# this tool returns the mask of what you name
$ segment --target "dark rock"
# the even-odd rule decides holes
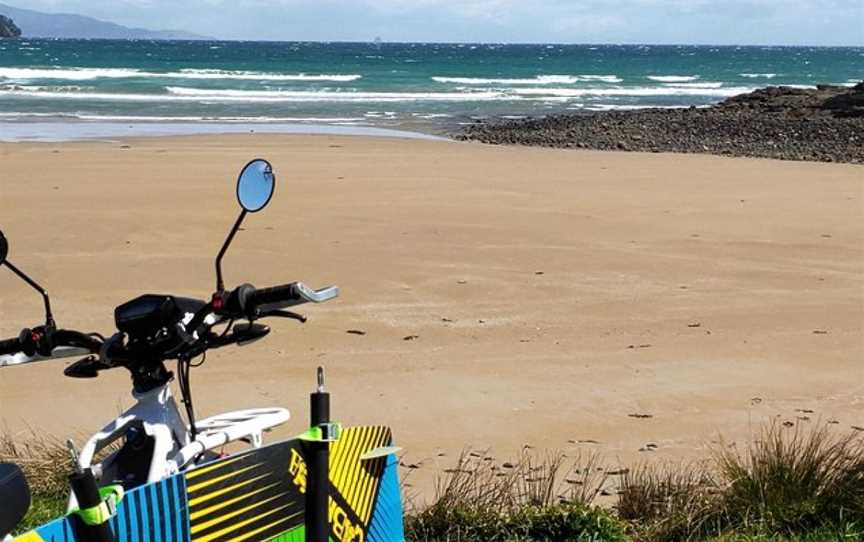
[[[751,156],[790,160],[854,163],[864,163],[864,81],[852,88],[822,84],[816,89],[769,87],[731,98],[712,107],[672,110],[658,109],[553,115],[548,117],[514,120],[491,120],[469,125],[456,138],[494,144],[514,144],[549,147],[651,152],[709,153],[727,156]]]
[[[21,36],[21,32],[20,28],[16,25],[12,19],[3,15],[0,15],[0,38],[17,38]]]

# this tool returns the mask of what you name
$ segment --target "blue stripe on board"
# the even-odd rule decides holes
[[[117,505],[117,513],[112,516],[108,521],[108,526],[111,527],[111,532],[114,533],[114,540],[117,540],[120,529],[120,506],[124,506],[122,502]]]
[[[172,512],[172,517],[170,522],[171,536],[172,541],[178,541],[179,526],[178,521],[179,514],[177,510],[174,487],[175,483],[174,479],[171,479],[167,481],[164,488],[167,494],[168,507]]]
[[[144,511],[148,521],[148,539],[155,542],[161,542],[158,537],[158,508],[156,505],[154,485],[152,484],[145,487],[142,492],[146,494],[146,499],[147,505]]]
[[[37,528],[36,531],[42,539],[48,542],[62,542],[62,537],[65,536],[64,532],[65,524],[68,521],[64,518],[60,518]]]
[[[154,542],[162,542],[162,540],[159,536],[159,507],[156,501],[156,491],[155,484],[150,484],[147,488],[147,502],[150,506],[150,513],[146,515],[150,526],[150,539]]]
[[[122,508],[122,514],[121,518],[123,527],[122,538],[121,542],[129,541],[131,538],[131,527],[130,508],[128,504],[124,504]]]
[[[184,542],[190,540],[189,531],[188,504],[186,482],[183,476],[177,475],[176,478],[180,493],[180,499],[178,499],[178,510],[180,518],[180,527],[181,525],[179,541]]]
[[[404,536],[401,500],[398,480],[397,463],[395,455],[390,455],[387,459],[387,465],[382,476],[377,497],[375,503],[374,513],[368,530],[368,542],[404,542]]]
[[[185,540],[182,536],[182,528],[181,521],[182,515],[180,512],[181,497],[178,490],[179,482],[176,476],[172,479],[171,484],[172,498],[174,502],[174,508],[176,511],[175,520],[174,520],[176,535],[176,540],[180,542],[185,542]]]
[[[173,511],[167,507],[167,500],[165,497],[165,488],[167,484],[167,480],[159,483],[156,489],[157,493],[157,507],[159,511],[161,519],[159,526],[161,540],[167,542],[173,542],[167,538],[168,535],[166,526],[170,521]]]
[[[137,495],[132,491],[127,497],[131,509],[129,514],[131,522],[129,536],[127,542],[143,542],[140,538],[140,531],[138,515],[139,511],[137,508]]]

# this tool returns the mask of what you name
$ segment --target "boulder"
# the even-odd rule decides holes
[[[0,15],[0,38],[17,38],[21,36],[21,32],[20,28],[16,25],[12,19],[3,15]]]

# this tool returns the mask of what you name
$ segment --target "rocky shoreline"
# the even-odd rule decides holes
[[[814,89],[770,87],[730,98],[712,107],[677,109],[651,109],[555,115],[536,119],[511,120],[495,119],[471,124],[455,135],[456,139],[494,144],[506,144],[621,151],[697,153],[792,160],[851,163],[864,163],[864,82],[852,87],[821,85]]]

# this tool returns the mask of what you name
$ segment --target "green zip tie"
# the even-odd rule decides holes
[[[124,490],[121,485],[117,484],[103,487],[99,489],[99,493],[102,500],[101,504],[88,508],[73,509],[70,513],[76,515],[88,526],[95,526],[104,524],[112,518],[116,513],[117,507],[122,500],[124,495]]]
[[[327,439],[324,438],[324,432],[321,426],[315,426],[310,428],[298,437],[301,440],[309,442],[334,442],[338,440],[341,435],[342,427],[340,423],[327,423],[329,424],[324,424],[327,428],[329,434]]]

